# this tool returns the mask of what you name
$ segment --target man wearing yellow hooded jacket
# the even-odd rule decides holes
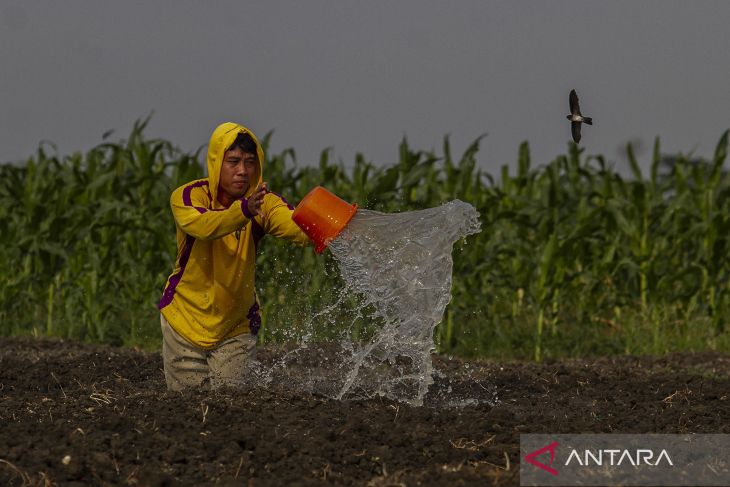
[[[291,219],[293,208],[283,197],[268,191],[262,175],[264,153],[254,134],[243,126],[233,123],[223,123],[216,128],[210,139],[207,155],[208,178],[194,181],[175,189],[170,200],[176,228],[178,250],[175,268],[168,280],[159,304],[163,341],[162,352],[167,389],[180,390],[191,387],[213,387],[236,384],[240,380],[256,344],[256,337],[261,321],[254,283],[256,248],[261,238],[267,234],[286,239],[301,245],[309,244],[309,239]]]

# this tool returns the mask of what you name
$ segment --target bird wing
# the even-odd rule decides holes
[[[571,127],[572,135],[573,139],[576,144],[580,142],[581,136],[581,127],[582,123],[580,122],[571,122]]]
[[[569,99],[570,109],[571,114],[576,114],[580,115],[581,113],[580,114],[579,100],[576,92],[573,88],[570,93]]]

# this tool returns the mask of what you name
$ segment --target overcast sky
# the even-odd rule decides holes
[[[723,131],[730,125],[730,2],[688,1],[414,1],[143,1],[37,1],[3,0],[0,4],[0,161],[20,161],[33,153],[41,140],[53,141],[63,154],[100,144],[102,132],[115,129],[114,140],[127,136],[135,120],[154,113],[146,135],[168,139],[186,151],[202,146],[218,123],[231,120],[245,124],[260,136],[274,129],[273,151],[294,147],[301,165],[317,162],[320,150],[332,146],[335,157],[349,164],[357,151],[379,165],[396,161],[399,140],[405,135],[415,149],[440,149],[444,135],[451,134],[453,150],[459,154],[480,134],[487,133],[478,157],[481,167],[495,173],[502,164],[515,164],[519,143],[529,140],[534,164],[545,163],[566,151],[570,135],[568,92],[577,89],[584,115],[594,116],[594,127],[584,127],[581,144],[589,154],[602,153],[621,167],[620,148],[630,140],[643,140],[642,157],[647,161],[655,135],[661,136],[664,151],[709,156]]]

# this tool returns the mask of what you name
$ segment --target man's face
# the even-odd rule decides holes
[[[248,190],[250,185],[257,183],[254,180],[257,167],[257,155],[249,152],[243,152],[239,147],[225,152],[220,177],[219,188],[219,192],[230,200],[229,203],[233,200],[244,196]]]

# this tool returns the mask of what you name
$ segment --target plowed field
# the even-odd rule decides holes
[[[139,486],[198,485],[519,485],[519,434],[524,433],[652,432],[659,433],[730,433],[730,357],[716,354],[675,354],[660,358],[622,357],[542,363],[465,362],[434,357],[439,379],[433,387],[452,387],[440,394],[468,395],[482,403],[458,408],[439,406],[414,407],[384,399],[338,401],[288,390],[284,387],[175,393],[165,391],[160,354],[64,341],[0,338],[0,485],[134,485]]]

